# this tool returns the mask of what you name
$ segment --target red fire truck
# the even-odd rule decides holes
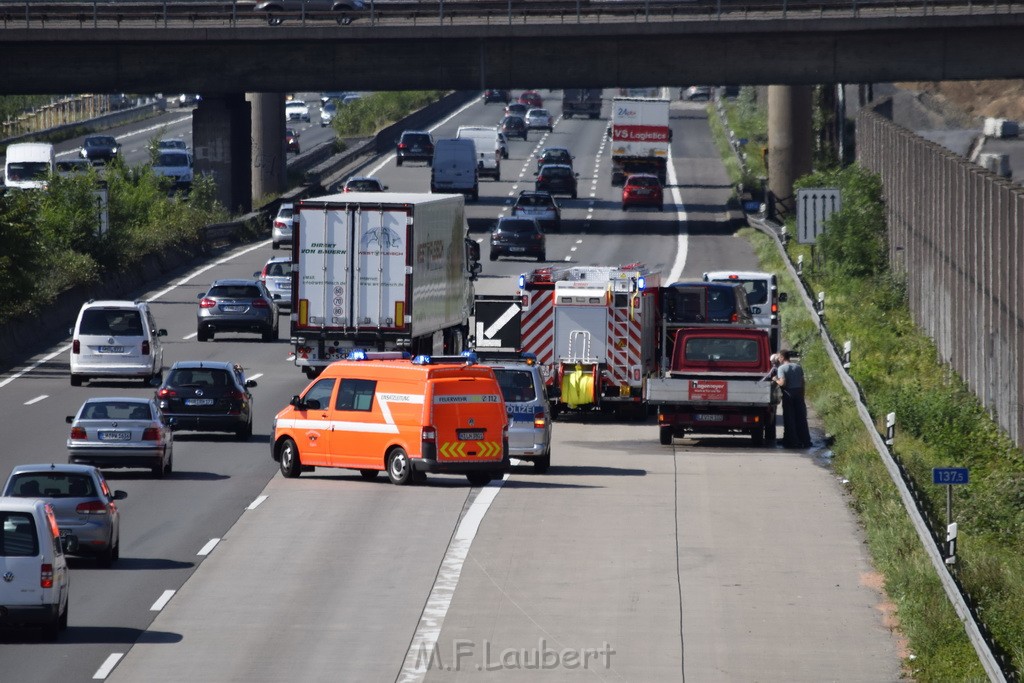
[[[648,270],[642,263],[612,267],[590,266],[546,267],[520,276],[518,293],[521,298],[521,350],[535,354],[548,387],[553,419],[565,411],[613,410],[621,417],[644,418],[648,412],[643,394],[644,382],[658,371],[658,294],[661,284],[659,274]]]

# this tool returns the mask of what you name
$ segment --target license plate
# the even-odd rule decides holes
[[[694,415],[695,421],[706,422],[716,422],[724,420],[724,415],[720,414],[698,414],[700,413]]]
[[[647,196],[651,194],[651,191],[646,189],[636,190],[636,194],[640,196]]]
[[[288,282],[284,282],[278,283],[277,287],[280,289],[291,289],[291,281],[286,281]]]
[[[100,353],[123,353],[126,347],[120,346],[99,346],[96,350]]]
[[[223,305],[221,308],[222,311],[227,312],[242,312],[245,307],[241,305]]]
[[[508,249],[512,252],[525,252],[525,247],[519,247],[513,246]]]
[[[484,430],[457,430],[458,439],[462,441],[478,441],[484,438]]]
[[[131,432],[127,431],[101,431],[97,433],[101,441],[128,441],[131,437]]]
[[[215,399],[203,398],[201,399],[185,399],[184,403],[187,406],[209,406],[214,405]]]

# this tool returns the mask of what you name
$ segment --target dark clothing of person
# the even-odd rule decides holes
[[[778,369],[778,376],[783,380],[782,391],[782,400],[784,429],[783,446],[789,448],[807,448],[811,446],[804,393],[804,380],[802,367],[792,362],[785,362]]]

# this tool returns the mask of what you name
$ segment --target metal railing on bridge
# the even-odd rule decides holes
[[[366,0],[365,9],[348,13],[361,24],[373,26],[434,24],[439,25],[696,21],[904,17],[951,15],[1004,15],[1024,12],[1024,3],[1019,0],[779,0],[540,0]],[[267,25],[268,13],[255,11],[255,0],[212,1],[174,0],[139,2],[60,0],[0,0],[0,28],[97,28],[150,26],[154,28],[219,27],[254,27]],[[330,26],[338,21],[338,13],[309,10],[304,3],[298,10],[275,12],[274,16],[288,24],[302,26]]]

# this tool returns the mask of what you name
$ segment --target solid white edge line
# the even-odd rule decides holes
[[[675,172],[671,148],[669,144],[667,166],[667,177],[672,193],[672,197],[677,209],[677,219],[681,228],[677,238],[677,248],[676,257],[666,283],[669,284],[678,281],[681,277],[686,263],[688,252],[688,240],[687,215],[678,186],[678,180]]]
[[[149,611],[161,611],[167,604],[175,594],[175,590],[168,589],[164,591],[162,595],[154,602]]]
[[[246,510],[254,510],[269,497],[266,495],[261,495],[256,498],[247,506]]]
[[[197,337],[198,332],[193,332],[189,334],[183,337],[182,336],[182,340],[189,340],[194,338]]]
[[[436,646],[448,610],[451,604],[467,556],[480,524],[494,499],[509,476],[506,472],[500,480],[493,481],[481,489],[460,522],[445,554],[406,655],[403,667],[395,683],[418,683],[424,679],[428,671],[427,665],[432,661],[430,655]]]
[[[112,653],[103,663],[93,676],[93,680],[104,680],[110,674],[124,654],[125,653]]]
[[[213,538],[202,547],[197,554],[197,556],[205,556],[209,555],[219,542],[222,539],[218,538]]]
[[[50,396],[45,394],[36,397],[25,402],[24,405],[29,406],[44,400]]]
[[[25,368],[13,374],[6,379],[0,382],[0,388],[1,388],[30,372],[34,370],[44,363],[48,362],[60,354],[70,350],[72,344],[65,344],[53,352],[47,355]]]

